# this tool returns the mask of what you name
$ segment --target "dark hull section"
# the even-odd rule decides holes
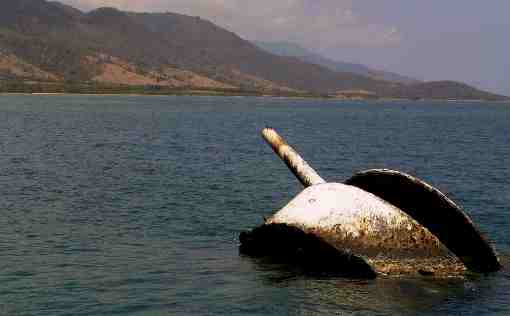
[[[502,268],[494,249],[482,235],[462,209],[437,189],[418,179],[401,172],[383,169],[378,169],[361,172],[348,179],[345,183],[362,189],[376,195],[404,211],[433,234],[453,253],[461,260],[468,269],[482,273],[493,272]]]
[[[306,272],[312,274],[324,274],[341,276],[355,278],[364,278],[371,279],[375,278],[377,274],[369,264],[361,257],[348,252],[339,250],[314,234],[305,232],[298,228],[283,224],[265,224],[247,232],[241,233],[240,238],[241,245],[239,251],[243,254],[255,257],[267,257],[280,262],[290,263],[299,266]]]

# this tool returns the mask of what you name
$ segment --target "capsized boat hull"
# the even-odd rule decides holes
[[[358,173],[346,181],[346,184],[353,185],[365,191],[373,193],[404,211],[421,225],[431,232],[472,271],[485,273],[497,271],[502,267],[496,252],[463,209],[436,188],[413,176],[397,171],[385,169],[374,169]]]
[[[295,230],[299,230],[304,234],[313,235],[336,250],[340,254],[348,254],[364,260],[376,273],[389,275],[416,274],[456,275],[465,271],[461,262],[429,231],[395,206],[370,193],[353,186],[337,183],[328,183],[310,186],[300,193],[284,207],[265,222],[257,232],[253,231],[240,240],[245,253],[250,253],[250,247],[264,245],[271,248],[266,254],[273,253],[282,254],[294,248],[288,240],[295,240]],[[283,225],[290,228],[287,234],[282,233],[281,226],[279,235],[273,233],[272,225]],[[350,273],[356,273],[356,265],[342,264],[336,268],[344,270],[348,267],[355,270]],[[261,231],[270,232],[275,236],[268,238]],[[312,254],[320,261],[319,249]],[[287,240],[281,244],[275,244],[276,240]],[[258,249],[259,254],[264,254],[264,249]],[[257,237],[266,241],[256,241]],[[288,258],[293,257],[287,253]]]

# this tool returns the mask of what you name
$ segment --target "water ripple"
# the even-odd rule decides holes
[[[127,315],[254,314],[359,314],[382,315],[435,314],[509,314],[510,276],[507,268],[499,274],[462,280],[386,279],[360,281],[322,276],[308,276],[289,266],[239,256],[237,237],[240,231],[254,227],[293,197],[302,188],[259,137],[259,130],[267,125],[277,128],[327,180],[342,181],[356,171],[370,168],[389,167],[412,173],[443,189],[465,208],[496,245],[508,267],[510,215],[510,179],[510,109],[507,105],[416,103],[377,103],[251,98],[88,96],[3,96],[0,100],[0,208],[0,315]]]

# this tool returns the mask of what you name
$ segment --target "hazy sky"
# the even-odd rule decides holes
[[[428,0],[424,1],[412,0],[257,0],[253,1],[243,0],[60,0],[85,10],[103,6],[111,6],[126,10],[139,11],[170,11],[200,16],[209,19],[249,40],[282,41],[292,41],[317,51],[333,59],[361,63],[426,80],[446,79],[463,81],[485,89],[510,95],[510,0]]]

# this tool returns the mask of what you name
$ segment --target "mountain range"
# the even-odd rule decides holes
[[[181,89],[190,89],[286,95],[325,95],[342,97],[367,96],[388,98],[471,99],[503,100],[508,98],[477,89],[461,83],[448,81],[434,82],[422,82],[394,74],[372,70],[360,65],[343,65],[312,54],[301,55],[281,54],[250,42],[233,33],[202,18],[172,13],[144,13],[126,12],[111,8],[100,8],[86,13],[62,3],[42,0],[1,0],[0,5],[0,91],[7,91],[20,86],[43,87],[48,90],[69,86],[81,86],[99,90],[103,87],[139,87],[151,91],[169,91]]]
[[[253,43],[258,47],[266,51],[279,56],[295,57],[309,63],[320,65],[331,70],[339,72],[348,72],[365,76],[374,79],[406,84],[407,85],[420,83],[421,81],[413,78],[390,72],[372,69],[364,65],[333,60],[325,57],[317,53],[303,47],[295,43],[289,42],[272,42],[254,41]]]

